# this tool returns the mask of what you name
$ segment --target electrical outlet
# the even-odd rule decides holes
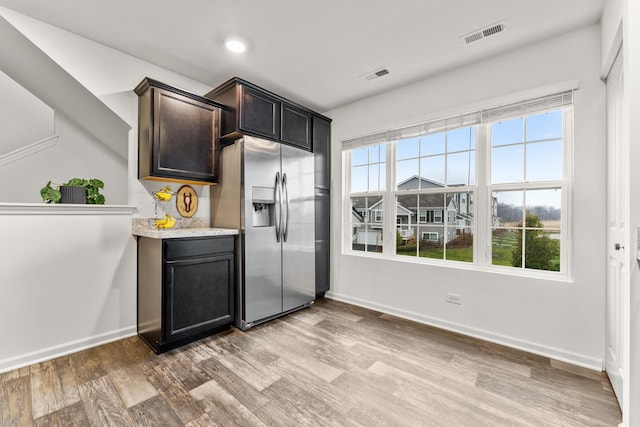
[[[446,302],[449,303],[458,305],[462,305],[462,299],[461,295],[458,294],[448,293],[446,297]]]

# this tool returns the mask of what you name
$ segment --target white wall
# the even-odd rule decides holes
[[[136,330],[135,241],[130,235],[131,219],[130,215],[0,215],[0,233],[2,240],[0,247],[0,280],[0,316],[3,344],[0,348],[0,372],[106,341],[133,334]]]
[[[594,368],[601,369],[604,352],[604,283],[605,207],[603,202],[605,195],[605,88],[599,78],[600,56],[600,29],[596,25],[432,78],[425,81],[331,111],[327,115],[333,118],[332,199],[332,289],[329,296],[382,310]],[[387,260],[342,254],[342,173],[340,140],[448,113],[467,111],[467,107],[535,88],[572,80],[578,79],[581,88],[575,93],[575,148],[574,152],[573,235],[574,280],[570,283],[560,281],[525,278],[519,276]],[[464,301],[462,307],[444,303],[447,292],[461,294]]]
[[[0,350],[0,372],[36,361],[136,333],[136,245],[131,233],[131,215],[0,215],[0,260],[0,293],[0,324],[4,325]],[[132,89],[147,76],[201,95],[206,93],[210,87],[80,37],[1,8],[0,14],[122,118],[132,129],[129,133],[128,164],[115,162],[107,149],[85,144],[68,170],[73,175],[98,176],[104,173],[108,203],[126,203],[139,209],[136,216],[149,217],[154,216],[154,203],[148,191],[161,187],[163,183],[141,183],[137,178],[137,98]],[[56,133],[61,135],[59,146],[80,145],[85,135],[83,130],[64,117],[56,117]],[[46,182],[29,176],[38,164],[25,167],[16,162],[6,166],[11,168],[11,179],[32,181],[37,190]],[[208,207],[208,187],[194,187],[202,199],[199,206]],[[68,275],[62,273],[60,269],[80,264],[79,272]],[[209,220],[209,210],[201,208],[195,216]],[[49,155],[49,149],[34,156],[33,161],[41,161],[36,156]],[[175,214],[174,204],[166,204],[167,210]],[[51,178],[63,180],[67,175],[66,166],[64,176]],[[119,188],[117,194],[110,193],[110,188]]]
[[[0,93],[3,93],[3,99],[11,102],[0,102],[0,159],[15,150],[50,137],[54,134],[54,111],[44,103],[0,70]],[[0,160],[0,168],[3,161]]]

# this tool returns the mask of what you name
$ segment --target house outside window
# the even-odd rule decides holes
[[[343,142],[345,160],[349,166],[345,177],[352,207],[361,214],[362,222],[354,215],[351,221],[352,237],[352,246],[345,250],[357,252],[377,252],[388,258],[414,258],[415,262],[438,263],[464,263],[482,269],[499,269],[525,275],[571,275],[569,237],[571,182],[572,125],[573,121],[572,90],[551,95],[473,112]],[[383,236],[392,236],[395,228],[396,238],[383,240]],[[368,224],[367,215],[375,220]]]
[[[352,251],[373,252],[382,252],[383,246],[383,197],[386,179],[386,144],[379,144],[354,150],[350,154],[350,185],[351,189],[350,200],[351,209],[349,219],[351,234],[351,247]]]
[[[473,262],[473,213],[462,218],[459,191],[449,193],[449,189],[464,189],[472,193],[476,180],[475,171],[476,125],[430,133],[421,136],[397,140],[396,145],[396,190],[394,194],[398,204],[418,213],[425,211],[425,221],[416,223],[415,233],[396,245],[396,255],[468,262]],[[462,227],[458,227],[457,217],[460,216]]]

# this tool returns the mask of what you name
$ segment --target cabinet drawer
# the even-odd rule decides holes
[[[187,258],[234,251],[234,236],[218,237],[196,238],[178,239],[164,240],[164,258],[167,260],[183,258]]]

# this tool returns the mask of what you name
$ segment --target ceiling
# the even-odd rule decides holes
[[[77,0],[0,0],[0,5],[96,41],[214,87],[234,76],[238,76],[318,111],[322,112],[477,61],[598,22],[602,12],[604,0],[397,0],[327,0],[319,1],[297,0],[117,0],[99,1]],[[459,36],[505,20],[506,31],[465,46]],[[249,50],[243,55],[233,54],[223,49],[222,40],[228,34],[239,35],[249,41]],[[365,83],[359,76],[385,67],[391,74]]]

